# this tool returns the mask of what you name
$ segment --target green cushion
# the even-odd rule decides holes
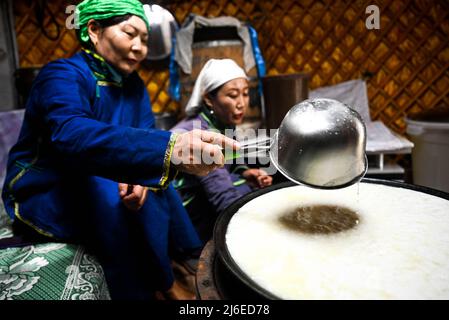
[[[12,236],[11,221],[4,208],[3,203],[0,199],[0,239],[6,238]],[[0,188],[0,192],[1,194],[1,190]]]
[[[0,300],[86,300],[109,299],[109,295],[101,267],[95,259],[85,251],[82,246],[62,243],[49,243],[17,248],[11,248],[0,250]]]
[[[110,299],[103,271],[97,260],[79,245],[60,243],[46,243],[17,248],[11,248],[0,250],[0,300],[106,300]],[[11,222],[4,209],[3,204],[0,200],[0,239],[12,236]]]

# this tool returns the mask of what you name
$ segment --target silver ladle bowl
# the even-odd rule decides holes
[[[366,146],[366,128],[360,115],[347,105],[332,99],[317,98],[317,99],[306,100],[292,107],[286,115],[271,142],[269,154],[272,162],[281,173],[293,182],[323,189],[334,189],[346,187],[359,181],[365,174],[368,168],[365,150]]]

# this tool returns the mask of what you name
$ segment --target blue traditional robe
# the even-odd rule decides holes
[[[47,64],[40,72],[33,85],[18,142],[10,151],[7,172],[2,196],[8,213],[14,219],[18,219],[43,235],[62,241],[71,241],[84,244],[95,252],[103,266],[112,298],[149,298],[155,290],[166,290],[172,285],[173,276],[170,264],[169,247],[186,250],[202,246],[176,191],[169,184],[177,171],[170,167],[170,158],[175,136],[168,132],[154,129],[154,119],[147,90],[136,72],[124,78],[98,56],[88,51],[83,51],[68,59],[61,59]],[[128,211],[119,197],[118,182],[148,186],[151,190],[143,207],[137,212]]]

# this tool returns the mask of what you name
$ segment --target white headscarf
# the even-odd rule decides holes
[[[214,90],[229,81],[239,78],[243,78],[248,79],[247,75],[241,67],[232,59],[210,59],[204,66],[199,74],[194,86],[191,97],[186,106],[185,111],[187,115],[193,114],[197,108],[201,106],[203,95]]]

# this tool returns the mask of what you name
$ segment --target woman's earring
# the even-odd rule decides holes
[[[211,115],[212,114],[214,113],[212,107],[212,103],[211,105],[209,101],[205,101],[206,106],[207,106],[210,111]]]

